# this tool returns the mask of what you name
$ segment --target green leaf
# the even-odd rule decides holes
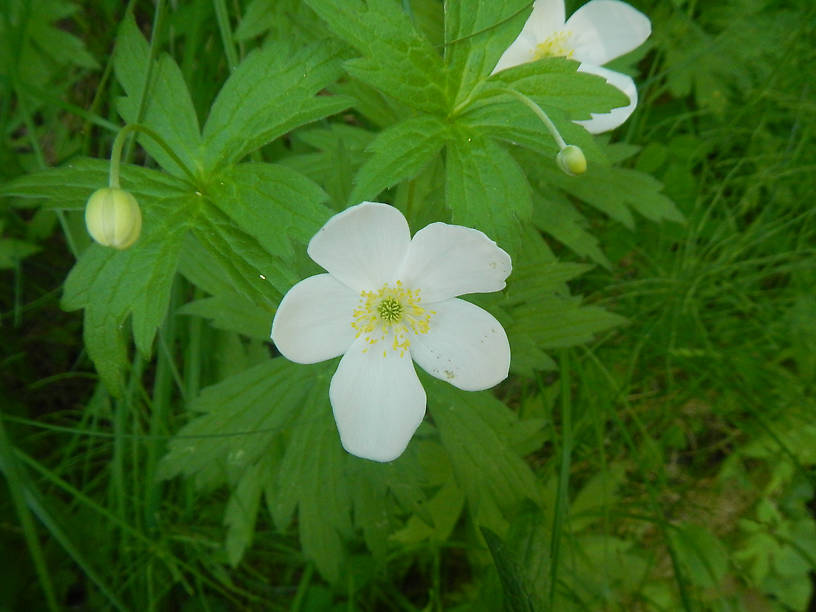
[[[331,206],[337,210],[346,207],[352,188],[352,178],[362,165],[367,157],[364,150],[374,137],[373,133],[355,126],[333,123],[327,128],[317,128],[297,131],[292,137],[293,143],[304,144],[317,150],[288,156],[280,160],[281,164],[299,171],[321,185],[331,198]]]
[[[687,570],[690,579],[695,585],[705,588],[717,588],[725,575],[728,568],[728,554],[721,542],[703,526],[687,523],[680,526],[670,534],[677,555]]]
[[[431,114],[445,115],[449,107],[449,99],[447,78],[441,58],[425,36],[418,32],[409,18],[401,9],[399,4],[390,0],[371,0],[366,4],[357,0],[307,0],[308,5],[323,19],[337,36],[358,50],[364,57],[346,62],[345,67],[349,74],[412,108]]]
[[[44,199],[43,207],[49,209],[83,210],[88,199],[92,193],[108,184],[109,161],[87,158],[78,158],[62,166],[24,175],[0,186],[0,195],[28,198]],[[121,187],[133,194],[140,203],[151,198],[165,197],[172,192],[180,195],[189,191],[189,186],[184,182],[164,173],[134,165],[123,164],[120,169]]]
[[[263,340],[268,340],[270,335],[271,323],[274,317],[274,310],[268,310],[257,305],[243,296],[231,291],[227,294],[200,299],[185,304],[177,310],[175,314],[199,316],[208,319],[214,327],[224,330],[238,332],[248,337]]]
[[[538,598],[531,589],[529,582],[524,575],[520,565],[512,551],[507,547],[498,535],[489,528],[481,527],[481,532],[489,549],[498,573],[502,586],[505,610],[512,612],[530,612],[543,611],[544,609]]]
[[[47,15],[46,3],[42,2],[37,5],[37,10],[32,12],[35,18],[31,19],[27,25],[26,36],[39,51],[45,54],[57,65],[73,64],[88,69],[98,69],[99,65],[95,59],[87,50],[83,41],[70,33],[63,28],[48,22],[52,20],[62,20],[75,13],[76,8],[65,2],[64,6],[69,10],[58,10],[53,14]],[[52,7],[56,7],[56,3],[52,3]]]
[[[229,498],[224,517],[224,524],[227,528],[225,546],[229,563],[234,567],[238,565],[245,551],[251,544],[254,533],[256,520],[263,488],[263,479],[267,474],[267,461],[261,459],[258,463],[251,465],[244,471]]]
[[[276,525],[281,529],[287,525],[296,506],[301,543],[304,554],[315,562],[318,569],[328,580],[335,582],[339,579],[345,553],[340,535],[351,532],[351,505],[346,472],[347,456],[341,447],[328,400],[328,377],[324,370],[324,374],[316,379],[312,371],[312,381],[302,388],[311,388],[292,428],[292,435],[281,464],[276,485],[266,493]]]
[[[134,246],[124,251],[117,251],[94,244],[82,256],[66,279],[63,307],[67,309],[85,308],[84,336],[87,349],[104,382],[114,394],[120,394],[124,386],[123,374],[127,364],[126,345],[122,330],[126,317],[131,314],[134,337],[137,346],[144,356],[150,356],[152,341],[156,330],[163,320],[169,303],[169,295],[178,256],[187,227],[187,221],[194,213],[197,203],[194,197],[173,195],[143,207],[143,234]]]
[[[456,483],[455,479],[449,478],[426,503],[425,506],[432,519],[430,523],[426,522],[417,514],[412,515],[404,527],[393,534],[392,538],[403,545],[411,546],[426,540],[441,544],[449,538],[464,508],[465,498],[463,491]]]
[[[513,309],[512,314],[513,321],[508,329],[512,347],[512,336],[527,336],[539,347],[543,349],[563,348],[586,343],[592,340],[593,336],[601,332],[625,323],[627,319],[596,306],[581,306],[579,297],[572,297],[553,295],[544,295],[537,300],[526,303]]]
[[[406,115],[408,110],[404,105],[393,99],[387,97],[377,89],[360,81],[349,79],[336,84],[331,88],[334,92],[354,98],[354,107],[361,115],[375,126],[380,127],[386,127],[398,122]]]
[[[192,228],[193,235],[210,254],[215,262],[230,280],[234,289],[258,305],[276,304],[284,293],[293,285],[300,280],[289,265],[285,264],[281,259],[270,254],[256,238],[247,234],[240,229],[219,209],[208,201],[203,200],[201,214],[193,220],[194,224]]]
[[[228,472],[239,475],[259,461],[281,443],[280,438],[285,429],[291,425],[293,418],[302,407],[305,396],[316,369],[293,364],[282,357],[259,364],[206,389],[189,405],[190,412],[200,414],[183,427],[169,444],[168,452],[159,463],[158,478],[166,479],[181,475],[195,477],[198,487],[210,487],[223,483]]]
[[[600,248],[598,239],[587,231],[588,222],[565,197],[560,197],[555,192],[544,196],[536,192],[533,199],[535,207],[533,222],[540,230],[550,235],[581,256],[585,256],[609,269],[611,265],[607,258]]]
[[[292,55],[284,43],[272,43],[250,53],[241,63],[224,85],[213,104],[203,131],[201,157],[204,170],[209,173],[222,166],[236,162],[253,151],[297,127],[343,110],[349,106],[351,100],[343,96],[316,96],[319,92],[340,76],[337,46],[323,43],[304,48]]]
[[[629,99],[625,94],[596,75],[576,71],[581,63],[564,58],[545,58],[538,61],[522,64],[493,75],[477,100],[500,94],[500,87],[509,87],[531,98],[546,111],[558,109],[566,113],[569,119],[589,119],[592,113],[603,113],[617,107],[629,105]]]
[[[494,0],[487,2],[480,0],[460,0],[456,2],[448,2],[445,7],[445,60],[457,83],[456,94],[457,104],[465,99],[479,81],[490,74],[504,52],[519,34],[530,13],[533,4],[527,0]]]
[[[378,463],[362,461],[356,466],[359,470],[355,476],[349,479],[350,498],[353,502],[353,510],[355,526],[362,530],[366,545],[376,560],[385,561],[388,548],[388,541],[391,534],[394,520],[389,509],[389,504],[383,503],[388,494],[388,473]]]
[[[266,312],[269,322],[279,299],[299,278],[276,254],[291,256],[294,250],[288,238],[305,242],[331,213],[317,203],[326,196],[315,184],[292,170],[266,164],[250,164],[231,168],[203,193],[184,182],[157,171],[127,165],[122,167],[122,187],[137,196],[143,215],[142,235],[134,245],[123,252],[92,245],[80,258],[66,281],[63,305],[67,310],[85,308],[85,339],[89,353],[106,385],[115,395],[122,392],[127,364],[127,342],[122,330],[130,315],[135,344],[144,357],[150,357],[154,334],[166,315],[170,291],[181,252],[197,251],[199,260],[205,259],[231,281],[230,295],[235,292],[256,306],[251,314],[258,322]],[[6,194],[47,199],[47,207],[73,209],[82,207],[90,194],[107,181],[107,163],[97,160],[78,160],[72,164],[15,180],[2,187]],[[201,245],[208,255],[201,256]],[[191,230],[197,241],[188,237]]]
[[[349,198],[351,204],[373,199],[386,188],[413,177],[436,156],[444,145],[447,128],[444,122],[434,117],[426,115],[401,122],[381,132],[369,146],[367,150],[373,154],[365,163],[355,177],[355,186]]]
[[[225,254],[208,249],[191,233],[186,239],[180,255],[178,270],[193,284],[213,296],[235,297],[241,302],[252,303],[256,308],[270,312],[274,311],[273,304],[277,303],[283,293],[272,288],[270,300],[260,298],[259,294],[267,295],[268,281],[259,277],[239,277],[235,280],[231,273],[237,274],[238,265],[229,267],[229,257]],[[206,221],[197,220],[196,224],[202,226],[202,231],[206,231]],[[240,264],[236,259],[233,264]],[[238,289],[243,286],[244,292]]]
[[[176,154],[187,169],[193,172],[198,166],[195,160],[201,141],[197,116],[186,84],[178,66],[170,56],[164,54],[148,72],[150,57],[148,44],[137,27],[132,14],[128,14],[121,24],[114,54],[114,70],[127,95],[118,101],[119,113],[127,123],[141,123],[156,132]],[[177,176],[186,176],[183,171],[161,146],[149,137],[140,134],[139,143],[165,170]],[[150,83],[145,82],[150,71]],[[144,107],[139,107],[144,99]]]
[[[40,251],[42,249],[38,245],[15,239],[4,238],[0,238],[0,269],[11,269],[18,265],[23,259]]]
[[[251,0],[246,9],[233,35],[237,41],[246,41],[261,35],[274,26],[276,21],[280,17],[274,12],[275,3],[270,0]]]
[[[538,484],[528,465],[512,448],[514,430],[518,424],[516,416],[501,402],[486,392],[463,392],[447,384],[435,380],[427,383],[429,401],[428,406],[437,425],[442,442],[449,455],[458,484],[466,494],[471,514],[477,524],[502,532],[507,528],[507,519],[524,499],[539,500]]]
[[[446,159],[446,177],[445,188],[447,205],[451,209],[453,222],[461,225],[478,228],[483,231],[514,257],[521,248],[520,223],[528,221],[532,213],[531,190],[524,173],[510,154],[501,146],[488,139],[462,132],[458,138],[448,144]]]
[[[468,106],[456,119],[457,125],[469,131],[498,139],[513,145],[514,156],[518,157],[519,147],[535,152],[534,163],[541,166],[556,169],[555,161],[558,148],[553,138],[545,126],[533,111],[517,99],[506,93],[500,93]],[[582,149],[590,166],[601,165],[608,165],[609,162],[603,149],[599,146],[594,137],[583,128],[569,120],[563,111],[553,108],[547,110],[551,120],[567,143],[578,146]],[[531,180],[536,174],[527,172]]]
[[[619,487],[623,484],[626,474],[626,467],[621,463],[615,463],[591,477],[575,497],[569,507],[570,515],[569,521],[570,529],[574,532],[581,532],[603,518],[617,501]]]
[[[52,87],[56,84],[63,91],[63,84],[72,82],[77,77],[75,68],[98,69],[98,63],[87,50],[82,40],[69,33],[77,27],[72,17],[77,11],[75,3],[59,0],[40,0],[34,6],[24,2],[3,2],[0,23],[0,69],[6,91],[10,92],[10,85],[6,80],[12,70],[12,63],[18,67],[18,84],[24,90],[31,86],[38,88]]]
[[[305,244],[325,222],[332,212],[319,204],[327,199],[327,195],[314,183],[302,175],[284,166],[262,163],[246,163],[228,168],[215,178],[209,190],[211,201],[222,211],[233,220],[240,229],[257,240],[270,253],[283,257],[291,257],[294,253],[291,238]]]
[[[629,209],[633,209],[652,221],[665,220],[682,223],[685,219],[671,200],[661,193],[663,185],[651,176],[636,170],[611,166],[590,165],[586,173],[580,177],[570,177],[553,169],[542,167],[538,170],[538,175],[550,185],[553,185],[589,204],[630,229],[634,229],[635,221]]]
[[[589,270],[591,266],[583,264],[559,262],[555,257],[539,233],[530,226],[526,226],[523,237],[523,248],[519,257],[513,264],[513,272],[509,279],[509,285],[504,306],[535,302],[542,296],[554,294],[570,295],[566,283]]]

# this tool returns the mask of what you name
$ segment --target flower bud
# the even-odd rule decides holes
[[[586,159],[582,151],[579,147],[572,145],[566,145],[558,154],[556,160],[558,165],[562,171],[568,175],[573,176],[582,174],[586,171],[587,165]]]
[[[140,208],[135,198],[128,192],[118,188],[109,187],[100,189],[93,193],[88,200],[85,211],[85,219],[87,230],[95,241],[103,245],[122,250],[132,245],[139,238],[142,222]]]

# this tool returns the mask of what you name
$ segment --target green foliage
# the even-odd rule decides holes
[[[142,35],[131,16],[122,22],[114,54],[114,68],[116,76],[127,96],[118,99],[117,110],[126,123],[143,124],[161,136],[189,170],[195,167],[195,151],[201,147],[200,132],[195,110],[182,74],[176,62],[168,55],[162,55],[158,61],[153,61],[148,43]],[[182,177],[183,171],[159,143],[150,138],[140,136],[139,143],[162,167],[172,174]]]
[[[366,149],[373,154],[355,175],[355,187],[348,199],[352,203],[375,199],[380,192],[398,182],[412,178],[438,154],[446,139],[447,125],[435,117],[427,115],[401,122],[381,132]]]
[[[123,171],[123,186],[138,198],[143,209],[145,227],[137,248],[115,254],[95,245],[84,253],[66,282],[64,308],[85,310],[85,342],[102,378],[114,394],[122,395],[128,361],[126,340],[121,330],[131,314],[135,345],[145,359],[151,356],[153,339],[166,314],[177,261],[189,231],[210,252],[234,282],[236,290],[254,303],[269,306],[293,283],[279,257],[290,258],[295,255],[287,234],[303,243],[329,214],[318,203],[326,197],[316,185],[289,169],[262,163],[229,165],[291,127],[343,108],[347,102],[331,97],[328,102],[307,103],[321,84],[334,76],[326,48],[302,58],[311,74],[307,80],[285,68],[270,97],[269,82],[260,78],[264,60],[274,56],[282,67],[288,59],[276,48],[250,55],[227,81],[200,136],[194,108],[177,64],[167,54],[153,65],[149,48],[131,17],[123,21],[114,60],[117,76],[129,96],[120,100],[119,111],[127,122],[140,122],[162,136],[163,144],[150,137],[139,139],[147,151],[169,173],[179,176],[178,182],[161,173],[138,168]],[[105,181],[104,164],[82,160],[60,168],[24,178],[3,188],[8,195],[51,199],[49,206],[62,209],[81,208],[86,196]],[[165,146],[172,148],[179,161],[168,155]],[[180,177],[197,179],[195,186]]]
[[[292,54],[285,45],[272,43],[249,54],[225,83],[213,104],[203,130],[200,164],[204,172],[210,173],[221,167],[239,161],[248,154],[297,127],[345,109],[350,103],[350,99],[340,96],[316,96],[318,92],[338,76],[337,47],[330,45],[313,45]]]
[[[449,3],[445,8],[445,60],[455,78],[454,82],[458,85],[455,92],[457,105],[467,99],[480,80],[489,76],[502,54],[517,36],[530,13],[531,4],[525,0],[498,0],[494,2],[486,3],[473,0],[465,0],[461,2]]]
[[[447,147],[445,191],[446,201],[452,212],[452,220],[459,225],[482,227],[484,231],[502,244],[512,256],[519,252],[521,245],[520,235],[522,223],[530,218],[532,211],[530,189],[526,177],[515,161],[502,147],[491,140],[464,131]]]
[[[532,612],[545,609],[541,603],[536,603],[537,597],[530,585],[526,583],[521,564],[516,561],[507,550],[500,538],[490,529],[483,527],[482,533],[488,545],[499,575],[504,593],[504,608],[510,612]]]
[[[0,497],[1,544],[22,553],[2,567],[0,609],[219,609],[584,610],[805,610],[812,605],[816,550],[813,504],[816,430],[812,424],[816,343],[814,298],[813,117],[814,6],[806,1],[639,2],[654,27],[650,43],[606,66],[634,76],[641,102],[631,119],[613,134],[595,138],[574,122],[625,103],[621,93],[567,58],[546,58],[491,75],[497,60],[519,33],[532,7],[528,0],[344,0],[136,3],[5,0],[0,11],[0,318],[4,351],[0,356],[0,466],[11,495]],[[468,394],[420,373],[428,398],[428,416],[399,460],[384,465],[349,456],[341,447],[327,397],[335,362],[308,367],[287,362],[269,342],[271,321],[285,291],[318,268],[306,255],[306,243],[331,214],[363,199],[388,201],[405,213],[413,231],[438,220],[476,227],[513,255],[513,271],[504,292],[465,297],[497,316],[511,339],[511,377],[495,390]],[[126,147],[120,184],[138,200],[144,219],[142,236],[125,252],[89,244],[81,213],[90,194],[108,182],[111,137],[122,123],[145,126]],[[583,176],[565,176],[554,165],[558,145],[522,95],[547,114],[566,142],[582,147],[589,163]]]
[[[529,432],[529,426],[540,427],[541,423],[527,423],[525,427],[518,427],[515,416],[499,401],[487,394],[474,393],[463,396],[440,384],[435,384],[433,388],[438,399],[429,404],[430,410],[439,429],[440,437],[449,455],[458,484],[465,493],[472,515],[477,523],[495,530],[504,531],[507,527],[506,516],[526,499],[538,500],[539,492],[532,472],[514,449]]]
[[[313,386],[299,416],[299,422],[288,443],[277,476],[267,486],[267,498],[272,516],[279,529],[287,527],[297,507],[300,539],[304,555],[313,560],[325,577],[334,582],[340,580],[345,557],[341,536],[350,533],[350,494],[345,469],[346,457],[340,445],[336,430],[329,416],[327,397],[328,382],[324,376],[322,383]],[[325,508],[332,508],[328,514]]]
[[[347,61],[344,66],[350,75],[399,101],[407,106],[422,112],[441,115],[447,110],[450,96],[448,78],[439,55],[424,36],[417,32],[407,15],[392,0],[373,0],[365,4],[359,0],[311,0],[306,3],[323,19],[338,37],[361,53],[362,57]]]
[[[606,83],[602,78],[590,74],[578,72],[579,63],[563,58],[546,58],[538,61],[520,65],[497,73],[480,92],[473,105],[479,100],[501,94],[501,88],[510,87],[530,97],[544,108],[561,110],[574,119],[588,119],[591,112],[598,112],[627,104],[628,100],[624,94]]]

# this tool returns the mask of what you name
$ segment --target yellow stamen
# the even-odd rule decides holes
[[[431,315],[436,313],[421,306],[420,289],[414,290],[405,288],[400,280],[391,286],[387,282],[378,291],[361,291],[359,306],[354,310],[351,325],[356,331],[356,338],[364,336],[367,344],[372,345],[391,336],[392,340],[390,348],[402,357],[410,345],[410,332],[417,334],[429,333]],[[383,352],[383,357],[387,356],[387,347]]]
[[[544,42],[537,44],[534,56],[534,60],[538,60],[547,57],[564,57],[571,58],[575,50],[568,47],[567,43],[572,34],[570,31],[558,31],[551,34]]]

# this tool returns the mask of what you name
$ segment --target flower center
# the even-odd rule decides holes
[[[567,44],[572,34],[570,31],[557,31],[552,34],[544,41],[536,46],[534,56],[534,60],[538,60],[547,57],[569,57],[573,56],[574,50],[568,47]]]
[[[364,336],[368,345],[364,351],[381,341],[389,340],[391,349],[402,357],[410,345],[410,334],[424,334],[428,332],[430,319],[435,312],[421,307],[420,289],[414,290],[405,288],[400,280],[392,286],[386,283],[378,291],[361,291],[359,306],[354,310],[351,325],[356,331],[356,338]],[[383,351],[383,357],[387,356],[388,346]]]
[[[401,320],[402,306],[398,300],[392,297],[387,297],[381,301],[377,309],[378,314],[381,320],[390,323],[397,323]]]

